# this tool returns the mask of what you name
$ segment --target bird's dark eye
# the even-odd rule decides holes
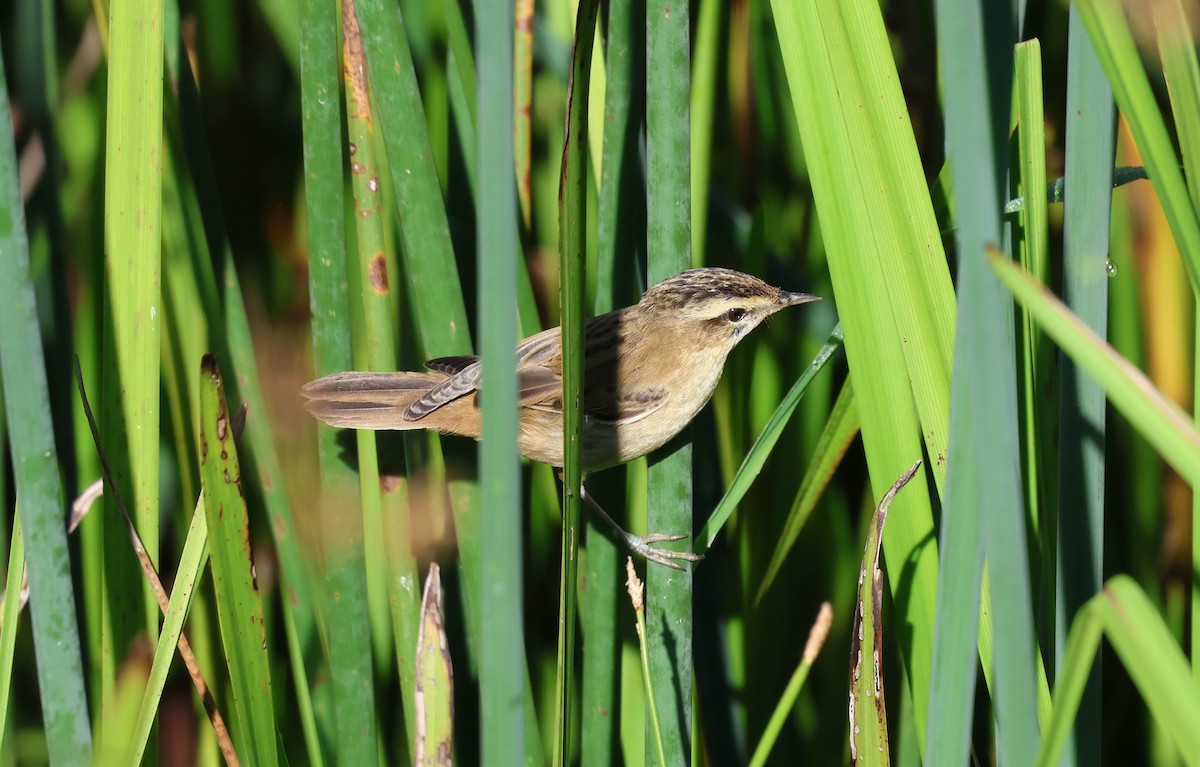
[[[742,321],[745,317],[747,313],[745,309],[739,308],[731,308],[726,314],[728,321],[735,323]]]

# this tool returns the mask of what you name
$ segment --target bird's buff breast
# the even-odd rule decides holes
[[[691,371],[690,386],[673,392],[662,407],[634,421],[617,424],[586,417],[582,432],[582,463],[585,471],[595,471],[624,463],[651,452],[671,440],[689,424],[708,401],[720,378],[722,366],[699,366]],[[563,432],[561,419],[539,411],[522,410],[520,422],[519,446],[522,454],[532,459],[558,467],[563,465]]]

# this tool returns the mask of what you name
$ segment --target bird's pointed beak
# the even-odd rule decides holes
[[[781,308],[821,300],[821,297],[811,294],[791,292],[780,290],[778,300],[779,308]]]

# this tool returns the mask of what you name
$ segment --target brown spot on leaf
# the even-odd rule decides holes
[[[350,118],[371,123],[371,114],[367,82],[366,61],[355,9],[352,0],[343,0],[343,52],[345,79],[350,97]]]
[[[378,252],[371,258],[369,270],[369,280],[372,288],[377,295],[386,295],[388,292],[388,280],[386,258],[383,252]]]

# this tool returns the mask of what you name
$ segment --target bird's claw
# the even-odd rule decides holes
[[[633,551],[649,561],[653,561],[670,568],[682,571],[684,567],[672,560],[679,560],[689,562],[697,562],[704,559],[703,555],[687,551],[675,551],[667,549],[654,548],[653,544],[661,542],[668,542],[686,539],[686,535],[651,534],[644,536],[637,536],[628,533],[625,538],[626,545]]]

